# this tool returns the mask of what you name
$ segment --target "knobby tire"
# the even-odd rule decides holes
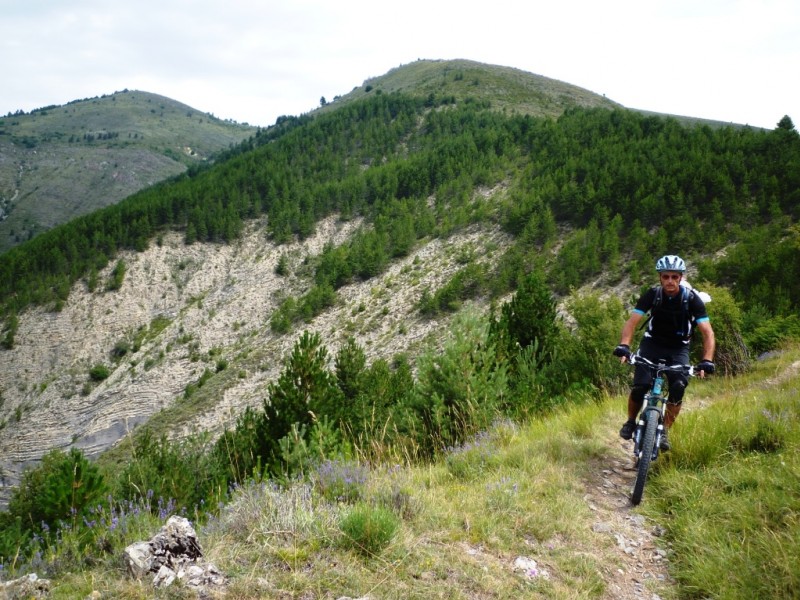
[[[658,413],[654,410],[649,410],[646,414],[646,421],[645,430],[640,448],[640,454],[638,465],[637,476],[633,488],[631,496],[631,501],[633,505],[637,505],[641,502],[654,449],[658,425]]]

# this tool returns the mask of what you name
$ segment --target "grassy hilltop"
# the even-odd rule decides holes
[[[203,164],[220,152],[254,134],[257,128],[219,119],[168,98],[147,92],[127,90],[90,99],[78,100],[65,105],[41,108],[31,112],[0,116],[0,252],[71,219],[117,202],[139,190]]]

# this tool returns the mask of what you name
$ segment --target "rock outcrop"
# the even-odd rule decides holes
[[[0,600],[26,600],[43,599],[48,597],[50,590],[50,581],[46,579],[41,579],[34,572],[23,577],[7,582],[0,582]]]
[[[212,587],[223,587],[226,582],[225,576],[212,564],[206,563],[195,531],[187,519],[177,516],[171,516],[160,532],[147,542],[137,542],[127,547],[124,552],[124,559],[130,576],[140,580],[154,574],[152,582],[154,587],[166,587],[179,580],[186,586],[200,590],[207,590]]]

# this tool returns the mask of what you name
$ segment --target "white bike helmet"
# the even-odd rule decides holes
[[[676,255],[666,255],[657,260],[656,269],[658,272],[665,271],[677,271],[683,273],[686,271],[686,266],[683,259]]]

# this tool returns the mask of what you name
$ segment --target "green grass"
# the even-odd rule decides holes
[[[644,511],[653,518],[662,519],[674,552],[672,560],[683,598],[780,598],[795,597],[800,586],[800,453],[800,394],[798,390],[797,361],[785,367],[793,376],[780,381],[773,378],[776,360],[755,366],[755,371],[738,383],[749,383],[721,390],[710,407],[681,416],[674,438],[674,451],[658,464]],[[797,360],[797,351],[789,354]]]
[[[268,482],[240,486],[216,519],[196,527],[206,558],[230,577],[227,598],[299,597],[452,598],[602,598],[608,595],[619,552],[611,536],[592,530],[595,514],[586,495],[587,483],[597,477],[598,465],[611,461],[624,402],[621,396],[564,408],[545,418],[522,425],[504,420],[431,464],[402,466],[332,463],[308,482],[297,481],[283,488]],[[649,590],[665,598],[792,598],[800,587],[800,461],[798,454],[800,403],[800,348],[789,348],[779,357],[755,364],[753,371],[737,379],[694,380],[687,396],[687,407],[673,430],[673,450],[656,461],[644,504],[630,512],[642,512],[667,530],[663,540],[675,586]],[[153,598],[149,583],[126,580],[117,554],[127,544],[152,537],[162,523],[150,515],[129,516],[126,536],[117,530],[111,540],[115,552],[104,554],[92,545],[76,554],[77,543],[66,534],[62,549],[50,548],[44,554],[45,565],[53,569],[53,598],[87,597],[93,590],[114,598]],[[512,568],[515,558],[531,557],[548,576],[529,579]],[[331,493],[338,479],[356,486],[358,493]],[[191,592],[176,587],[158,597],[190,598]]]

